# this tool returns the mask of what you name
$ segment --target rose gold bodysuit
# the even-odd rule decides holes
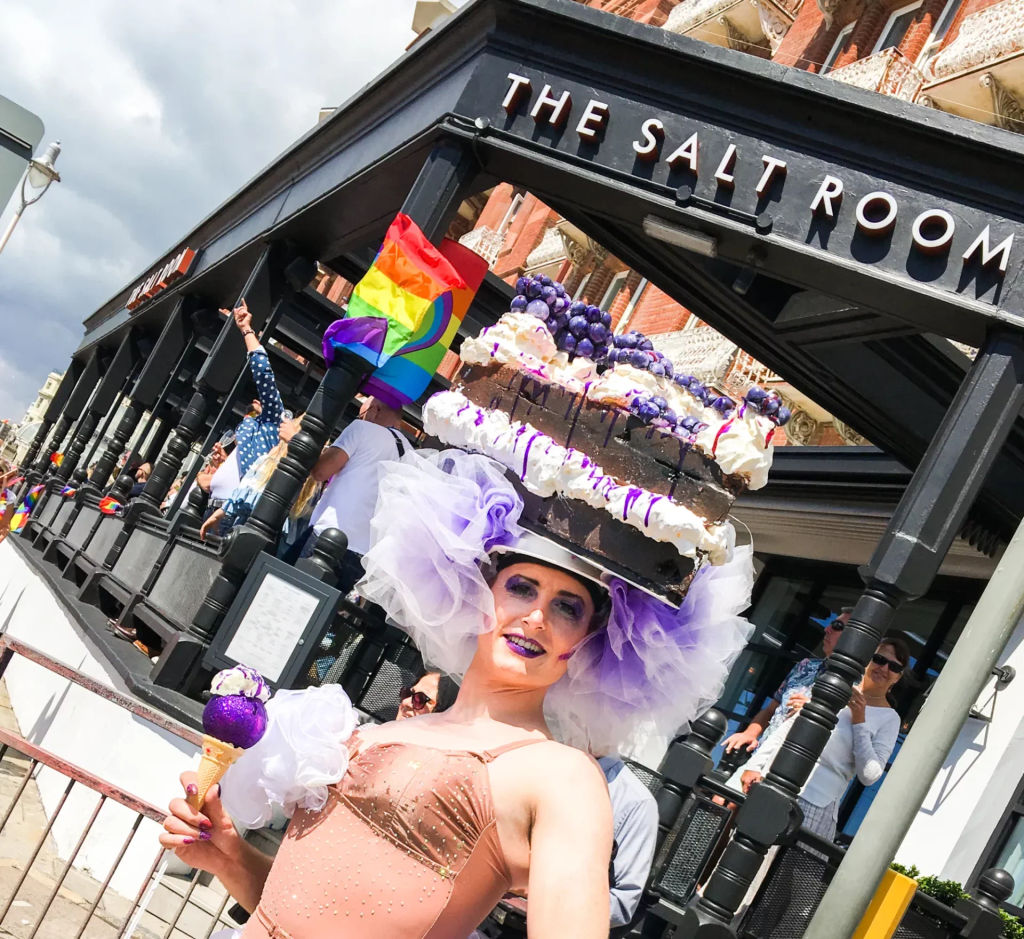
[[[320,812],[297,811],[283,841],[258,905],[244,932],[244,939],[461,939],[473,931],[512,884],[498,837],[486,764],[507,751],[540,741],[536,737],[484,752],[446,750],[400,742],[370,743],[355,753],[341,782],[329,788],[328,802]],[[359,742],[353,737],[349,751],[355,751]]]

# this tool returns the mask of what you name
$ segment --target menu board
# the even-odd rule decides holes
[[[322,598],[310,593],[267,570],[231,638],[224,653],[228,658],[255,669],[271,682],[279,682],[298,645],[302,644],[304,632],[316,614]]]

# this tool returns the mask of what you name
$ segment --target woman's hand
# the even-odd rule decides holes
[[[243,297],[232,312],[235,324],[240,331],[251,329],[252,316],[248,309],[246,302]]]
[[[750,789],[755,785],[761,782],[763,778],[762,774],[753,770],[749,770],[742,773],[740,779],[741,788],[744,794],[749,794]]]
[[[848,706],[851,712],[851,722],[854,724],[864,723],[866,714],[866,700],[864,694],[859,686],[854,686]]]
[[[210,529],[218,525],[221,519],[225,517],[225,512],[221,509],[217,509],[200,525],[199,534],[200,540],[205,541],[206,536]]]
[[[799,692],[795,692],[788,696],[786,703],[787,711],[787,716],[791,716],[801,710],[810,700],[809,696]]]
[[[164,848],[172,849],[178,858],[191,867],[200,869],[221,877],[242,862],[242,840],[220,802],[220,785],[214,785],[208,792],[201,812],[194,811],[184,798],[175,798],[169,805],[169,814],[163,822],[164,831],[158,839]],[[194,771],[182,773],[180,779],[186,795],[195,794],[197,777]]]
[[[759,735],[749,729],[742,732],[738,732],[731,735],[724,741],[725,753],[729,753],[734,749],[742,749],[752,753],[759,745]]]

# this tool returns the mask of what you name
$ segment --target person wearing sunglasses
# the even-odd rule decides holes
[[[902,720],[892,706],[890,692],[901,679],[910,659],[909,649],[901,637],[889,636],[882,640],[868,664],[863,679],[854,688],[849,704],[841,711],[836,726],[797,801],[804,813],[803,828],[830,840],[835,837],[839,803],[850,781],[856,776],[864,786],[870,786],[880,779],[895,746]],[[741,776],[744,793],[761,780],[779,749],[794,721],[788,718],[782,729],[763,745],[746,765]]]
[[[804,658],[795,664],[771,699],[750,721],[744,730],[730,735],[724,742],[725,754],[740,748],[752,753],[761,743],[778,730],[784,721],[798,711],[809,699],[809,690],[836,645],[852,611],[852,607],[843,607],[838,614],[831,614],[825,618],[810,617],[811,622],[823,626],[822,646],[823,656]],[[740,779],[736,778],[729,783],[738,789]]]
[[[400,702],[396,719],[401,720],[425,714],[445,711],[454,703],[458,693],[458,685],[450,678],[433,669],[422,672],[415,682],[400,690]]]

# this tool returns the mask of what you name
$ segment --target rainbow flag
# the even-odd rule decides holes
[[[99,501],[98,506],[101,513],[108,515],[119,515],[123,514],[124,506],[110,496],[102,496]]]
[[[64,459],[64,453],[55,452],[50,455],[50,461],[53,466],[58,467],[61,465]]]
[[[45,489],[44,484],[39,484],[32,487],[23,499],[22,503],[14,513],[11,519],[9,530],[16,533],[23,528],[39,498],[40,493]]]
[[[338,349],[344,348],[363,357],[376,368],[360,390],[378,396],[394,406],[413,401],[422,394],[443,357],[487,270],[487,261],[460,245],[446,240],[440,249],[435,247],[412,220],[401,212],[390,226],[384,242],[371,267],[356,286],[350,298],[345,318],[330,325],[323,338],[324,358],[330,366]]]
[[[77,489],[69,486],[64,486],[61,490],[60,495],[65,498],[70,498],[75,496]]]

